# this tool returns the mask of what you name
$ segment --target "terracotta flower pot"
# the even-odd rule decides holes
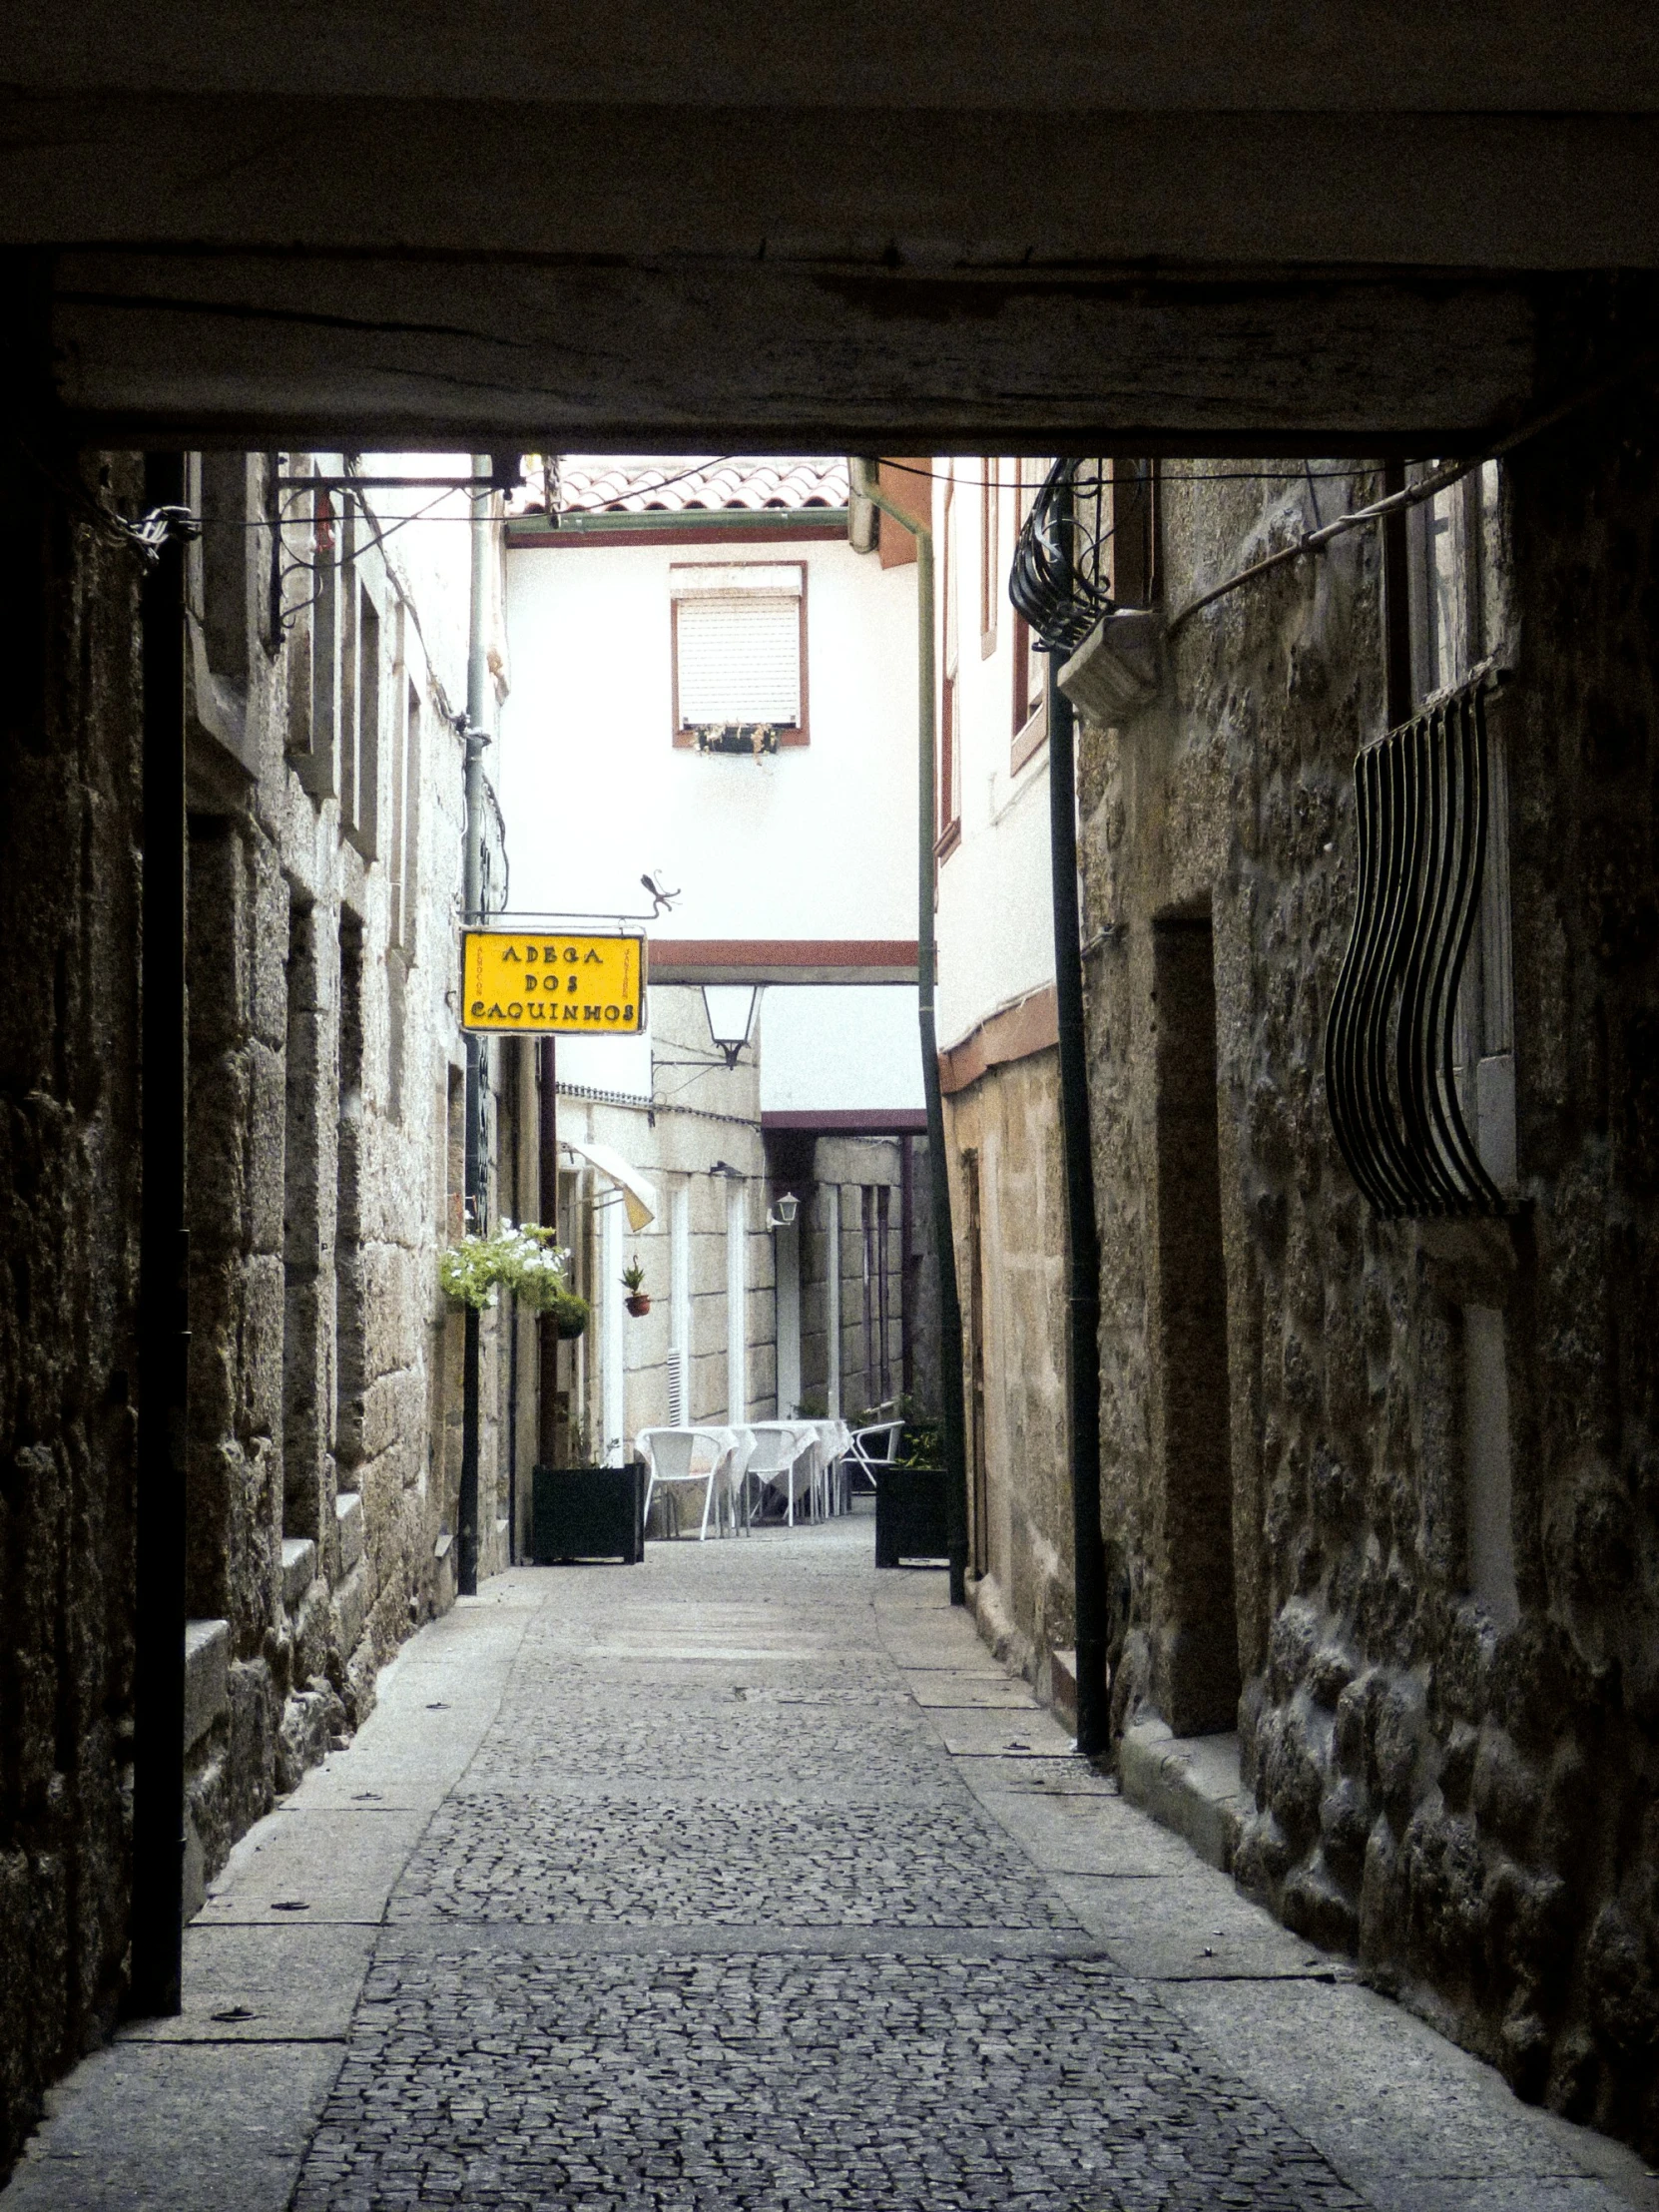
[[[652,1302],[650,1295],[642,1292],[630,1294],[625,1300],[625,1306],[630,1315],[636,1318],[642,1318],[650,1312]]]

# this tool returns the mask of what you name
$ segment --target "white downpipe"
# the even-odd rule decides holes
[[[691,1280],[690,1185],[683,1180],[672,1188],[670,1205],[670,1323],[671,1422],[686,1423],[694,1419],[691,1390]]]
[[[827,1209],[827,1404],[830,1418],[839,1418],[841,1411],[841,1306],[840,1185],[826,1185]]]
[[[802,1394],[800,1237],[799,1221],[779,1228],[775,1234],[777,1365],[777,1389],[776,1412],[780,1420],[793,1417]]]
[[[605,1464],[621,1465],[626,1459],[624,1334],[628,1324],[623,1305],[624,1293],[621,1281],[623,1208],[619,1200],[611,1196],[601,1207],[602,1340],[601,1345],[601,1389]]]
[[[727,1182],[727,1219],[728,1424],[741,1424],[747,1420],[748,1382],[747,1356],[747,1292],[748,1282],[747,1229],[747,1182],[734,1176]]]

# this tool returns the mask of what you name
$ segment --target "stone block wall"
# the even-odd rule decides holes
[[[90,500],[101,490],[136,510],[143,476],[133,456],[59,456],[50,478],[9,440],[0,463],[0,939],[7,953],[0,1009],[0,2177],[37,2112],[42,2088],[108,2029],[122,1997],[129,1904],[139,1127],[138,1044],[140,702],[137,621],[140,562],[90,525]]]
[[[449,1094],[461,1054],[450,1004],[462,803],[459,749],[445,718],[458,669],[426,659],[396,560],[363,543],[352,571],[330,570],[307,526],[274,557],[270,475],[294,457],[220,455],[192,463],[191,495],[207,526],[188,573],[191,1406],[187,1448],[187,1911],[243,1831],[370,1709],[376,1671],[418,1620],[454,1596],[445,1556],[456,1500],[439,1462],[445,1319],[435,1255],[452,1230]],[[109,2029],[124,1999],[129,1930],[135,1520],[133,1363],[142,1136],[138,1077],[141,929],[139,560],[97,522],[96,498],[139,510],[143,471],[132,456],[29,462],[18,445],[0,464],[0,634],[9,676],[0,710],[0,918],[8,970],[0,1005],[0,1573],[8,1602],[0,1649],[0,2177],[37,2112],[42,2088]],[[311,662],[323,584],[347,574],[364,638],[379,635],[378,718],[357,717],[350,761]],[[432,596],[466,590],[464,533],[444,530],[422,576]],[[491,1519],[482,1553],[486,1572],[502,1551]]]
[[[1243,588],[1179,630],[1159,704],[1081,739],[1092,1100],[1103,1253],[1104,1525],[1115,1591],[1114,1712],[1154,1709],[1186,1732],[1226,1728],[1235,1688],[1243,1771],[1257,1798],[1235,1871],[1299,1931],[1359,1954],[1365,1973],[1501,2066],[1518,2091],[1659,2150],[1659,1357],[1652,1322],[1659,1269],[1659,688],[1651,645],[1659,599],[1659,410],[1624,397],[1519,450],[1500,472],[1503,619],[1489,647],[1514,678],[1505,698],[1518,1170],[1516,1204],[1498,1221],[1381,1223],[1361,1198],[1334,1140],[1323,1080],[1324,1030],[1348,935],[1356,875],[1353,755],[1385,725],[1382,551],[1374,532]],[[1294,463],[1274,483],[1196,482],[1172,467],[1162,497],[1166,603],[1246,564],[1378,482],[1303,482]],[[1214,1217],[1192,1202],[1199,1154],[1215,1165]],[[1196,1441],[1225,1427],[1224,1488]],[[1194,1116],[1209,1073],[1214,1135]],[[1482,1563],[1506,1536],[1513,1574]]]
[[[831,1270],[837,1273],[839,1404],[847,1420],[901,1393],[904,1280],[901,1139],[820,1135],[813,1144],[801,1218],[801,1351],[804,1399],[827,1403],[831,1365]],[[882,1355],[883,1273],[886,1325],[884,1362]]]
[[[1051,1654],[1074,1644],[1074,1564],[1065,1399],[1066,1230],[1057,1051],[1052,1048],[992,1067],[967,1088],[945,1099],[946,1149],[951,1168],[951,1208],[963,1326],[969,1504],[969,1599],[987,1642],[1049,1690]]]
[[[461,1048],[448,995],[460,861],[461,754],[447,724],[446,671],[425,659],[406,580],[385,556],[340,521],[332,547],[287,540],[279,605],[271,610],[270,456],[218,455],[198,463],[193,481],[206,523],[190,572],[191,1414],[188,1604],[195,1620],[228,1626],[228,1695],[190,1748],[190,1892],[194,1902],[244,1830],[372,1709],[375,1672],[415,1623],[453,1596],[440,1539],[454,1528],[459,1479],[460,1327],[436,1293],[436,1249],[457,1231],[458,1151],[449,1098]],[[485,1316],[480,1571],[506,1562],[497,1526],[496,1315]],[[450,532],[453,574],[438,586],[465,595],[464,549]],[[456,1435],[441,1451],[433,1419]]]

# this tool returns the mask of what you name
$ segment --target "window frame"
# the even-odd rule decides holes
[[[1000,456],[981,456],[980,517],[980,659],[992,658],[997,647],[1001,595],[998,590],[1000,547]]]
[[[808,597],[811,565],[805,560],[796,561],[729,560],[670,563],[671,734],[673,750],[692,752],[697,751],[696,729],[681,723],[679,617],[682,598],[673,592],[672,579],[676,570],[701,568],[742,569],[766,569],[793,568],[800,572],[801,586],[798,603],[799,635],[799,723],[791,728],[778,728],[777,739],[779,750],[807,747],[811,741],[810,718]],[[735,724],[739,731],[754,731],[760,724]]]

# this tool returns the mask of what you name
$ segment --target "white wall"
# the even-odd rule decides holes
[[[727,545],[523,548],[508,552],[507,605],[513,686],[502,711],[497,787],[511,828],[513,908],[523,910],[639,910],[641,871],[662,869],[684,895],[658,930],[673,937],[909,937],[914,935],[915,567],[887,569],[836,540]],[[801,561],[807,565],[809,745],[765,758],[706,756],[673,747],[669,568],[678,562]]]
[[[920,1109],[923,1103],[916,992],[912,985],[774,986],[766,988],[761,1005],[761,1104],[763,1112]]]
[[[941,1048],[957,1043],[993,1011],[1053,981],[1046,743],[1016,774],[1011,764],[1015,618],[1005,592],[1015,538],[1015,463],[970,456],[933,462],[939,476],[956,471],[956,493],[950,503],[951,559],[955,575],[957,706],[960,758],[961,838],[940,867],[936,930],[938,946],[938,1035]],[[995,651],[982,657],[980,638],[980,484],[988,464],[1001,470],[995,573],[998,599]],[[933,520],[939,538],[940,672],[948,666],[943,587],[944,484],[935,482]]]

